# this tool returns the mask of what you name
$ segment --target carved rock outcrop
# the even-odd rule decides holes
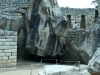
[[[97,47],[99,47],[100,45],[100,41],[99,43],[100,37],[100,24],[99,23],[100,21],[99,21],[93,25],[89,30],[90,31],[87,31],[77,38],[72,41],[71,43],[72,47],[76,49],[82,58],[85,63],[89,63],[88,62],[91,58],[95,52]]]
[[[67,38],[67,22],[63,16],[62,17],[62,13],[59,7],[58,8],[57,0],[31,0],[29,4],[29,5],[26,16],[26,31],[27,35],[26,42],[26,47],[27,51],[33,54],[40,56],[54,56],[60,53],[63,47],[65,39]]]

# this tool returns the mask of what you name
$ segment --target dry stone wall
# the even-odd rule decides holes
[[[17,57],[17,32],[13,31],[4,30],[0,30],[0,68],[13,67],[17,66],[16,65]]]

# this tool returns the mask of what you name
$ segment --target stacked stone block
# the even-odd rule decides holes
[[[0,30],[0,68],[13,67],[17,66],[16,65],[17,59],[17,32],[13,31],[4,30]]]

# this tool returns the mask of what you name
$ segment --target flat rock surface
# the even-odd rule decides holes
[[[10,68],[0,69],[0,75],[30,75],[32,67],[33,67],[32,74],[33,75],[38,75],[39,72],[44,70],[43,65],[49,65],[47,66],[51,65],[55,65],[53,64],[47,63],[43,63],[40,65],[39,64],[40,62],[31,61],[19,60],[18,63],[17,67]],[[84,75],[82,74],[86,75],[90,75],[87,70],[87,65],[82,65],[81,63],[80,68],[80,72],[78,69],[79,68],[78,66],[76,71],[75,69],[72,73],[72,71],[69,71],[68,75],[81,75],[79,74]],[[68,66],[70,65],[65,65]],[[38,65],[39,65],[38,67],[37,65]],[[37,67],[36,69],[36,65]]]

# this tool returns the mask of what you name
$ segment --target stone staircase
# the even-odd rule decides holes
[[[67,42],[69,42],[78,37],[87,30],[83,29],[79,29],[77,30],[69,29],[69,32],[68,37],[66,41]]]

